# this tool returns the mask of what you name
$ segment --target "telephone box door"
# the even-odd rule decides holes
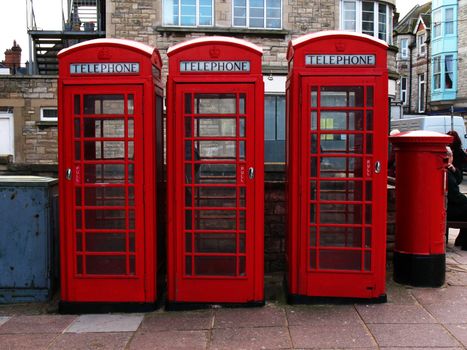
[[[255,236],[254,227],[255,215],[264,215],[254,212],[255,164],[255,147],[254,84],[230,84],[176,84],[176,114],[174,130],[175,148],[175,161],[179,169],[175,172],[176,195],[175,222],[176,245],[175,264],[176,275],[175,297],[177,302],[245,302],[255,300],[255,269],[258,263],[255,258]]]
[[[66,171],[65,195],[67,199],[65,208],[66,232],[65,237],[69,261],[67,275],[72,277],[67,280],[71,300],[95,302],[144,301],[144,243],[143,182],[143,137],[142,86],[135,85],[123,86],[102,86],[93,87],[71,86],[64,86],[64,129],[64,152]]]
[[[375,106],[383,106],[387,102],[375,92],[377,77],[327,77],[311,77],[302,79],[302,112],[304,125],[301,131],[302,145],[301,196],[301,221],[300,274],[306,278],[299,278],[300,295],[371,298],[381,295],[384,290],[377,290],[375,277],[384,279],[385,255],[384,246],[386,194],[385,177],[382,167],[386,160],[386,146],[387,122]]]

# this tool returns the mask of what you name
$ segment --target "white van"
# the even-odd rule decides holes
[[[400,132],[416,130],[426,130],[439,132],[444,134],[451,130],[451,116],[447,116],[429,116],[411,117],[407,117],[400,119],[391,120],[391,130],[398,129]],[[463,144],[463,149],[467,151],[467,134],[465,124],[463,117],[457,116],[453,116],[453,128],[458,134]]]

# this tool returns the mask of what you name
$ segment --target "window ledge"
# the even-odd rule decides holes
[[[165,33],[198,33],[221,34],[237,34],[254,35],[258,35],[274,37],[284,37],[290,33],[290,31],[282,29],[254,29],[248,28],[226,27],[184,27],[162,26],[158,26],[154,28],[156,32]]]
[[[57,127],[58,123],[58,121],[37,121],[36,123],[36,127],[37,126],[40,128]]]

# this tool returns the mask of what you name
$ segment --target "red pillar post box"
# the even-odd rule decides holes
[[[387,43],[369,36],[352,33],[331,31],[305,35],[290,42],[288,51],[289,69],[287,84],[287,177],[288,208],[287,285],[290,302],[310,302],[333,298],[355,298],[360,300],[385,301],[386,231],[386,182],[388,103]]]
[[[158,267],[156,254],[157,240],[162,238],[162,234],[156,234],[161,223],[156,220],[157,186],[161,187],[163,165],[162,110],[161,61],[158,51],[146,45],[126,40],[98,39],[84,42],[63,50],[59,54],[59,82],[58,86],[59,130],[60,235],[61,255],[61,296],[60,311],[65,312],[94,312],[114,310],[146,310],[154,308],[156,296],[160,290],[156,286],[156,271]]]
[[[390,140],[396,153],[396,227],[394,261],[394,278],[395,282],[419,286],[441,286],[445,279],[445,267],[446,183],[445,173],[446,147],[452,140],[451,136],[429,131],[410,131],[391,136]]]
[[[262,304],[264,299],[263,284],[263,239],[264,221],[263,139],[263,84],[261,66],[262,49],[244,40],[219,37],[206,37],[185,42],[168,49],[169,71],[167,86],[167,154],[168,188],[168,282],[167,308],[182,308],[199,303],[241,303]]]

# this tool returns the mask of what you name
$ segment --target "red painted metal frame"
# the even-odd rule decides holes
[[[385,296],[386,193],[387,135],[388,122],[387,71],[387,44],[369,36],[342,32],[325,32],[303,36],[289,43],[288,57],[289,69],[287,84],[287,151],[287,164],[288,234],[286,259],[288,264],[287,279],[289,295],[297,297],[333,297],[375,299]],[[354,130],[328,129],[320,127],[320,113],[324,111],[341,111],[345,113],[362,111],[365,115],[366,111],[373,111],[373,130],[367,125],[366,118],[362,128]],[[316,156],[316,168],[321,170],[320,156],[346,158],[346,165],[350,156],[361,160],[361,175],[347,173],[341,180],[317,171],[316,177],[310,173],[310,149]],[[306,66],[304,57],[311,54],[375,54],[377,63],[371,67],[345,66]],[[323,88],[362,88],[365,104],[359,107],[319,106],[319,89]],[[327,179],[332,184],[371,183],[370,188],[363,186],[358,198],[350,198],[348,191],[344,199],[327,200],[320,197],[311,197],[310,180],[318,186]],[[311,269],[311,253],[316,252],[314,259],[319,259],[319,251],[330,250],[362,254],[360,268],[323,268],[317,260]],[[354,213],[354,223],[321,223],[318,216],[327,214],[322,210],[314,210],[315,223],[310,224],[310,205],[320,208],[324,205],[335,206],[362,206],[360,217]],[[310,141],[313,134],[318,141],[335,134],[343,135],[347,146],[349,137],[361,137],[363,150],[360,154],[335,151],[323,153],[323,149]],[[345,243],[343,247],[338,244],[321,245],[320,240],[326,230],[345,228],[349,230],[361,230],[360,245],[351,247]],[[316,131],[310,131],[310,115],[313,110],[318,113]],[[366,104],[367,87],[373,87],[374,95],[373,107]],[[317,87],[317,107],[311,107],[311,87]],[[365,245],[365,233],[367,229],[371,230],[371,245]],[[365,147],[369,141],[367,135],[372,135],[373,146],[369,153]],[[365,221],[365,210],[372,209],[371,222]],[[316,242],[310,242],[310,230],[316,228]],[[371,267],[364,266],[364,256],[371,255]],[[380,161],[381,167],[379,174],[375,170],[376,161]],[[372,196],[368,197],[365,192],[371,190]],[[316,193],[322,196],[321,187]]]
[[[167,139],[168,237],[168,260],[167,273],[168,291],[167,298],[169,303],[237,303],[260,302],[264,301],[264,226],[263,212],[264,202],[263,136],[264,91],[261,69],[261,50],[255,46],[242,40],[218,37],[207,37],[186,42],[169,49],[169,72],[167,86]],[[236,229],[221,230],[189,229],[185,228],[185,210],[207,209],[208,208],[236,212]],[[234,114],[205,114],[185,113],[183,109],[186,94],[192,98],[200,94],[207,96],[211,94],[235,96],[237,109]],[[186,180],[185,163],[195,172],[195,166],[220,163],[225,164],[232,164],[236,166],[235,183],[226,185],[198,184],[193,180]],[[181,61],[224,61],[235,60],[250,61],[250,72],[230,73],[200,73],[180,72],[179,68]],[[185,128],[186,117],[194,131],[193,118],[220,118],[235,119],[236,131],[235,135],[210,137],[195,134],[187,135]],[[236,157],[230,161],[210,159],[195,159],[194,148],[195,143],[202,140],[236,142]],[[206,207],[195,203],[195,197],[191,195],[192,191],[202,187],[217,188],[221,191],[226,188],[236,189],[235,206],[229,208],[212,206]],[[232,252],[219,252],[211,253],[195,252],[195,235],[202,232],[214,235],[226,233],[235,235],[236,249]],[[223,275],[196,274],[194,258],[203,257],[237,258],[234,276]],[[239,159],[239,142],[246,141],[246,160]],[[186,161],[185,140],[193,144],[191,161]],[[246,110],[244,115],[239,109],[239,95],[246,95]],[[239,135],[240,118],[246,118],[246,136]],[[245,211],[246,226],[243,230],[239,225],[239,216],[241,211]],[[246,188],[246,204],[242,204],[239,197],[241,188]],[[246,259],[246,274],[241,273],[239,259]],[[246,237],[246,245],[244,253],[239,247],[240,237]],[[248,179],[248,170],[251,167],[255,169],[255,179]],[[185,234],[192,238],[189,247],[185,250]],[[191,270],[185,265],[185,261],[192,262]],[[193,199],[187,203],[184,198],[189,195]]]
[[[156,270],[161,266],[157,262],[157,225],[161,225],[156,220],[157,193],[156,188],[162,180],[162,89],[160,72],[162,63],[158,52],[148,46],[126,40],[97,39],[62,50],[59,54],[59,82],[58,86],[59,128],[60,235],[61,279],[61,300],[68,303],[104,302],[143,303],[154,303],[159,292],[156,287]],[[81,229],[75,211],[80,210],[84,213],[85,208],[92,211],[111,209],[120,209],[126,212],[124,229],[87,230],[85,215],[81,219]],[[121,75],[107,74],[103,75],[93,74],[70,75],[70,64],[125,62],[139,63],[140,70],[137,74]],[[82,104],[84,95],[124,95],[125,106],[122,114],[84,114]],[[82,267],[77,267],[77,256],[126,256],[126,272],[118,274],[86,273],[85,258]],[[112,234],[125,234],[125,249],[118,253],[114,251],[87,252],[83,237],[81,252],[77,244],[77,236],[102,234],[105,230]],[[123,181],[113,184],[106,180],[103,184],[96,183],[97,173],[88,177],[89,182],[85,182],[84,164],[96,165],[111,164],[125,168]],[[91,125],[93,120],[124,120],[124,134],[110,137],[103,135],[85,135],[84,116]],[[86,188],[106,189],[121,188],[125,196],[119,198],[121,206],[109,206],[96,200],[93,206],[86,205],[84,192]],[[104,141],[125,143],[125,158],[108,160],[95,159],[96,145]],[[134,112],[128,111],[128,99],[130,95],[134,95]],[[78,112],[74,110],[75,96],[79,99],[80,108]],[[72,169],[72,180],[66,180],[66,169]],[[134,159],[130,159],[129,154],[132,141],[134,146]],[[131,117],[134,121],[133,135],[129,134]],[[134,211],[134,230],[130,218],[129,211]],[[75,142],[81,145],[81,151],[75,154]],[[129,177],[129,170],[133,166],[134,182]],[[75,130],[75,119],[81,124],[80,130]],[[130,198],[130,189],[134,189],[134,204]],[[131,234],[135,236],[134,249],[131,245]],[[81,193],[81,206],[76,196]],[[116,198],[103,198],[105,202]],[[85,146],[84,140],[93,146]],[[131,266],[134,256],[135,268]]]

